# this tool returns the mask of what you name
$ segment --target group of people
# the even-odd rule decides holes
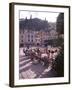
[[[42,65],[47,66],[52,65],[52,64],[54,61],[58,53],[58,50],[56,49],[52,49],[44,48],[43,50],[40,48],[36,48],[34,49],[30,49],[24,50],[24,53],[29,56],[32,62],[36,62],[35,61],[38,63],[42,63]]]

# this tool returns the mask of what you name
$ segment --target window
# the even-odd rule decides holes
[[[23,42],[23,40],[20,41]]]
[[[30,41],[30,34],[28,34],[28,41]]]
[[[33,35],[30,37],[33,38]]]
[[[20,37],[23,38],[23,36]]]
[[[33,38],[31,41],[33,42]]]

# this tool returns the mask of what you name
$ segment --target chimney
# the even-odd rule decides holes
[[[27,16],[25,19],[27,20]]]
[[[32,15],[30,15],[30,19],[32,19]]]
[[[46,18],[45,16],[45,20],[46,22]]]

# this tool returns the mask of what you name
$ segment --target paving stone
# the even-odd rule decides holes
[[[25,59],[21,58],[23,59],[22,61],[20,57],[19,68],[19,78],[22,79],[28,79],[41,78],[46,78],[52,76],[52,77],[56,75],[55,71],[51,71],[51,67],[46,67],[44,66],[40,63],[35,64],[29,59]],[[25,58],[25,57],[24,56],[24,58]]]

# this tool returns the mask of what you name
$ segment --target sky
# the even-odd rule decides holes
[[[25,20],[26,16],[29,20],[30,16],[32,16],[32,18],[38,18],[44,20],[45,20],[45,17],[47,21],[50,22],[56,22],[57,16],[58,18],[59,13],[53,12],[40,12],[28,11],[20,11],[20,19],[24,18]]]

